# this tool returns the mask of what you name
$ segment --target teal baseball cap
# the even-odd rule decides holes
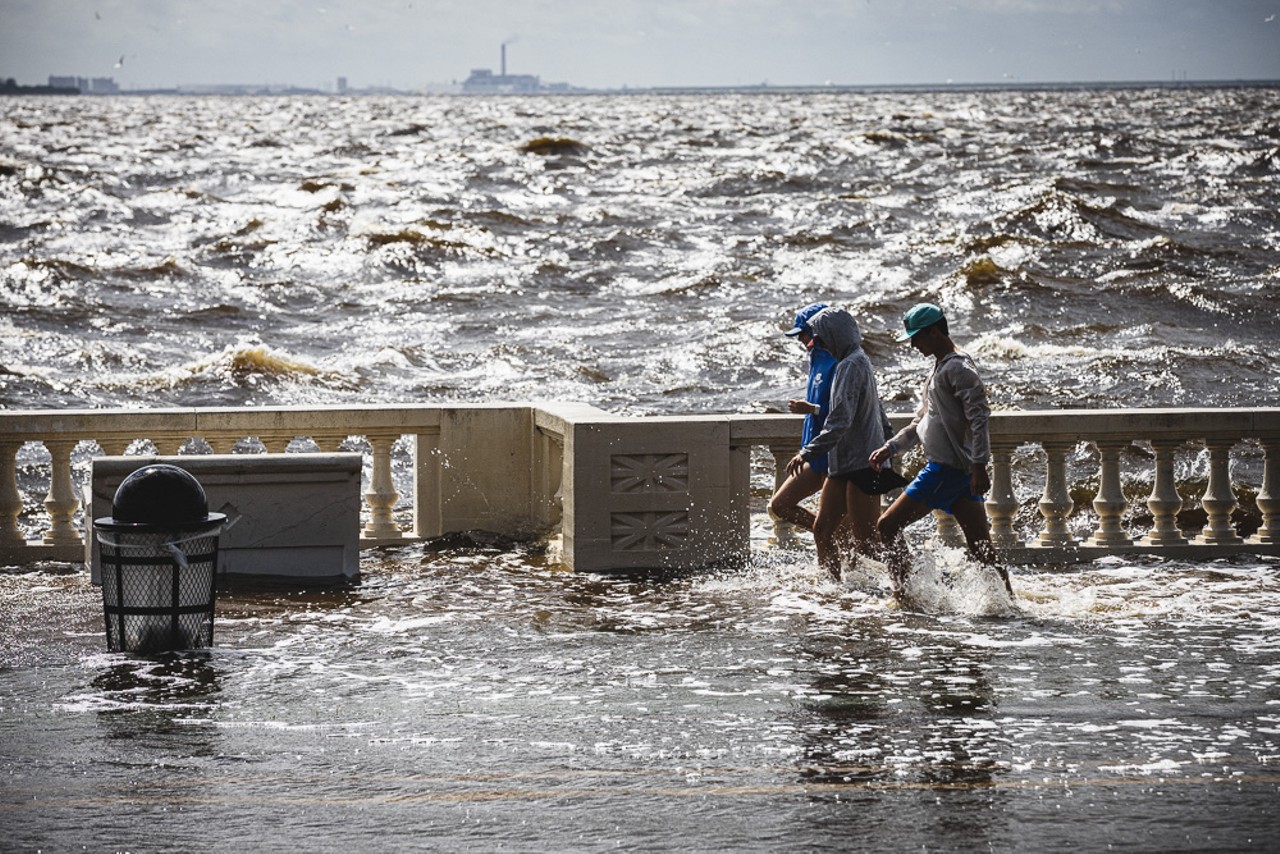
[[[928,303],[921,303],[914,306],[905,313],[904,318],[905,331],[895,339],[899,342],[907,341],[919,332],[931,326],[944,319],[944,313],[938,306]]]

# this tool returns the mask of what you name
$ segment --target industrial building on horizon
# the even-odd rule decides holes
[[[462,94],[527,94],[547,92],[566,92],[574,90],[567,83],[543,84],[538,76],[525,74],[507,74],[506,42],[501,45],[500,66],[500,74],[494,74],[490,68],[480,68],[472,70],[469,77],[462,83]]]
[[[48,79],[48,86],[52,89],[76,89],[82,94],[120,94],[120,87],[111,77],[102,77],[88,78],[73,76],[60,76],[50,75]]]

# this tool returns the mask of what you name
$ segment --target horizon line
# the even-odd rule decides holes
[[[79,92],[84,95],[203,94],[226,94],[240,91],[249,94],[287,93],[333,95],[388,94],[418,95],[427,94],[495,96],[499,95],[566,95],[665,93],[706,93],[882,91],[936,91],[977,89],[1146,88],[1280,87],[1280,78],[1205,78],[1201,79],[1138,79],[1047,81],[955,81],[912,83],[818,83],[774,84],[766,81],[754,84],[680,84],[604,87],[574,86],[566,83],[540,84],[538,89],[530,91],[461,92],[461,83],[429,83],[418,87],[406,88],[379,84],[335,90],[285,83],[186,83],[160,87],[121,88],[111,93]],[[23,89],[35,94],[54,88],[48,84],[18,84],[14,77],[0,78],[0,87],[12,82],[9,88],[0,88],[0,94],[21,94]]]

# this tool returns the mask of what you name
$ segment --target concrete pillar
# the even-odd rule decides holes
[[[963,532],[959,524],[951,514],[941,510],[934,510],[933,514],[935,521],[935,535],[939,542],[950,547],[964,547],[966,543]]]
[[[326,432],[313,434],[312,438],[322,453],[337,453],[349,437],[346,433],[333,433]]]
[[[533,467],[531,485],[531,522],[549,531],[561,523],[562,484],[564,463],[562,437],[552,434],[541,428],[535,428],[533,436]]]
[[[110,436],[106,437],[101,437],[96,440],[99,446],[102,450],[105,456],[123,456],[132,442],[129,438],[117,436]]]
[[[439,432],[419,433],[413,435],[413,453],[416,476],[414,482],[414,533],[416,537],[427,538],[440,536],[443,532],[441,525],[441,503],[440,486],[441,456],[438,444]]]
[[[731,451],[728,420],[720,417],[607,419],[572,423],[565,436],[566,478],[563,528],[565,561],[575,570],[601,572],[671,568],[685,569],[743,562],[749,553],[749,524],[743,500],[732,493],[743,490],[742,477],[733,473],[748,456],[739,449],[737,458]]]
[[[447,410],[441,413],[437,454],[440,527],[442,531],[454,532],[480,530],[516,537],[535,534],[531,504],[534,491],[533,462],[535,429],[531,407],[493,406]],[[432,463],[431,455],[419,453],[419,466]]]

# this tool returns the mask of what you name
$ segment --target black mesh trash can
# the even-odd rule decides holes
[[[111,517],[95,519],[94,528],[101,555],[103,604],[109,650],[146,653],[212,646],[218,540],[226,516],[208,512],[205,491],[190,473],[176,466],[153,463],[134,472],[124,479],[114,496]]]

